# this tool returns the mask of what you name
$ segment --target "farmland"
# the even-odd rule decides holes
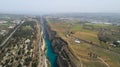
[[[62,38],[68,43],[70,50],[71,48],[71,52],[81,61],[83,66],[86,67],[90,66],[91,67],[115,67],[113,66],[119,67],[120,65],[120,47],[109,45],[114,42],[112,41],[119,40],[119,34],[113,34],[112,33],[114,30],[114,33],[119,33],[120,31],[119,32],[120,27],[116,25],[106,24],[101,23],[97,23],[83,22],[85,23],[78,21],[66,21],[68,20],[64,21],[59,19],[55,21],[51,18],[47,18],[48,23],[55,32],[56,30],[57,36],[63,37]],[[102,35],[100,36],[97,34],[102,34],[104,33],[100,33],[103,32],[109,33],[108,32],[111,34],[104,34],[105,35],[103,38],[103,40],[100,40],[100,37],[102,37]],[[80,40],[80,43],[76,43],[75,40],[78,39]],[[105,43],[104,40],[105,37],[106,39],[108,35],[110,35],[107,40],[105,39]],[[113,37],[115,38],[112,38]]]

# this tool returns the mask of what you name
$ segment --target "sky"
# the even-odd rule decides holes
[[[3,13],[21,13],[26,14],[24,13],[33,14],[48,13],[75,13],[73,12],[82,13],[80,12],[84,13],[88,13],[101,12],[108,13],[106,12],[113,13],[120,13],[120,0],[0,0],[0,12]]]

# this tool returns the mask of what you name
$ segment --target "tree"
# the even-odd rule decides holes
[[[22,64],[20,62],[17,67],[22,67]]]

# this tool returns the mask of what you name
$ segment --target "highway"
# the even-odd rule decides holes
[[[25,21],[21,21],[21,24],[18,26],[17,27],[5,40],[1,43],[0,48],[4,46],[6,43],[13,35],[16,31],[24,22]]]

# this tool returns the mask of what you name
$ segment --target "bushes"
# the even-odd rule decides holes
[[[16,32],[16,33],[12,36],[16,38],[19,37],[24,37],[22,38],[26,37],[30,39],[32,39],[31,36],[32,34],[35,39],[36,31],[35,25],[37,23],[33,21],[27,21],[22,24],[22,25]]]
[[[38,63],[37,59],[36,61],[35,59],[32,64],[32,67],[37,67]]]
[[[110,30],[101,30],[100,32],[99,30],[98,36],[99,40],[105,42],[105,43],[108,42],[112,42],[120,39],[120,33],[119,35],[120,32],[115,31],[113,32]],[[116,34],[113,34],[114,33]]]
[[[22,64],[18,64],[18,66],[16,67],[22,67]]]

